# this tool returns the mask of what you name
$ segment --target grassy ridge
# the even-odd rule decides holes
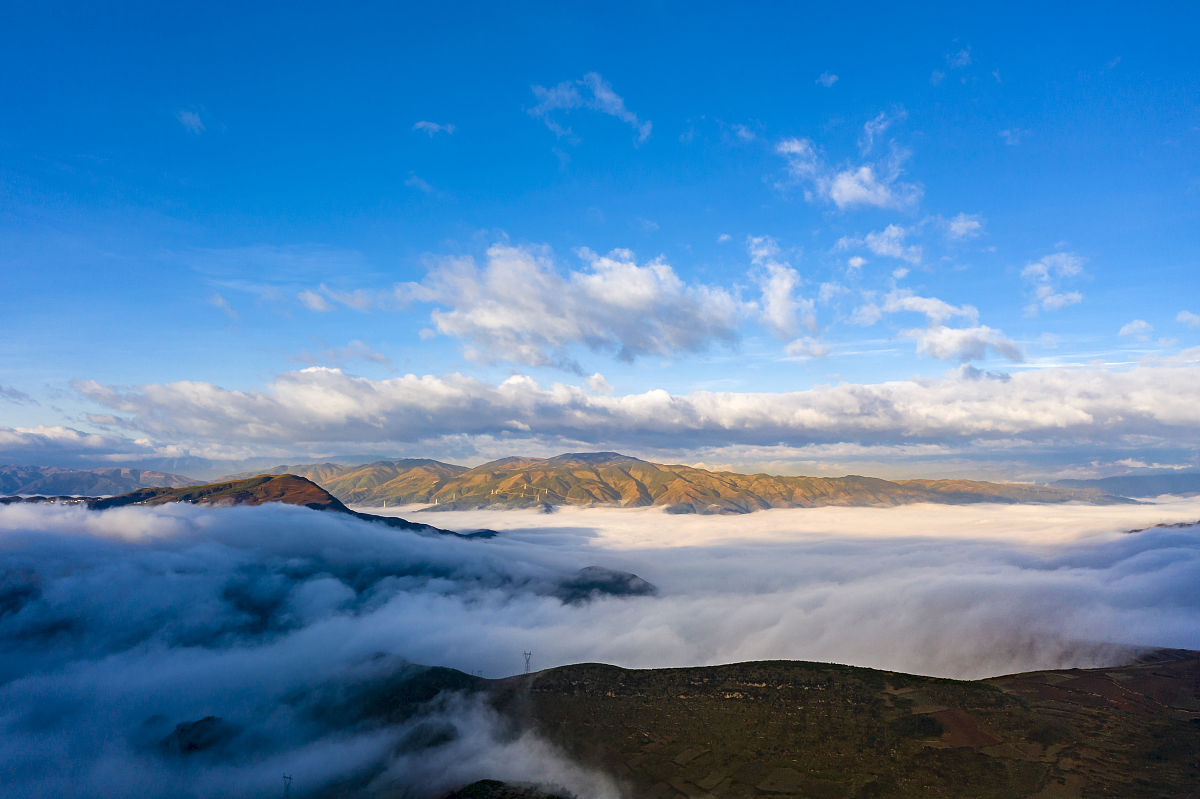
[[[660,506],[676,513],[744,513],[762,509],[829,506],[891,506],[923,502],[954,504],[981,502],[1071,502],[1107,503],[1125,501],[1093,489],[1072,489],[961,480],[888,480],[856,476],[833,478],[715,472],[682,465],[661,465],[614,453],[567,454],[548,459],[508,458],[469,468],[423,459],[384,461],[356,466],[340,466],[328,463],[279,467],[272,471],[297,473],[319,483],[344,503],[368,505],[435,503],[439,509],[513,508],[568,505],[633,507]]]

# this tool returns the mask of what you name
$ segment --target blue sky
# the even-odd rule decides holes
[[[1143,9],[940,5],[921,12],[881,5],[851,14],[820,6],[644,3],[581,9],[558,4],[400,6],[266,5],[11,5],[0,11],[0,341],[0,462],[85,464],[136,463],[215,471],[248,458],[425,455],[468,463],[508,454],[611,448],[662,460],[788,472],[1034,478],[1197,466],[1200,412],[1184,400],[1200,386],[1200,67],[1192,35],[1200,14],[1180,3]]]

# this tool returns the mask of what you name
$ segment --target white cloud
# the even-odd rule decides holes
[[[1010,361],[1023,361],[1023,355],[1018,345],[999,331],[986,326],[967,328],[950,328],[943,325],[934,325],[928,328],[904,331],[902,335],[916,340],[918,353],[944,360],[956,359],[964,362],[983,359],[990,349]]]
[[[871,152],[877,139],[883,135],[893,124],[904,120],[907,116],[907,112],[902,107],[891,112],[883,111],[864,124],[859,140],[860,152],[865,155]]]
[[[1136,319],[1127,323],[1120,328],[1118,335],[1132,337],[1139,341],[1148,341],[1154,327],[1143,319]]]
[[[906,154],[896,149],[885,161],[835,168],[828,165],[814,143],[806,138],[790,138],[779,141],[774,151],[785,159],[789,176],[793,181],[806,186],[805,196],[810,202],[819,199],[832,202],[841,210],[865,206],[898,209],[910,207],[918,202],[923,192],[919,185],[901,181]]]
[[[848,267],[852,269],[859,269],[867,263],[866,259],[860,256],[851,256],[847,261]]]
[[[743,124],[734,124],[733,129],[735,134],[740,140],[748,142],[753,141],[757,138],[756,134],[745,125]]]
[[[823,72],[814,82],[827,88],[832,87],[839,79],[838,75],[828,72]]]
[[[410,174],[410,176],[404,181],[404,185],[418,190],[427,194],[436,194],[437,190],[432,185],[422,178],[414,174]]]
[[[748,237],[747,245],[751,260],[761,271],[757,277],[761,292],[761,313],[763,320],[777,337],[787,339],[795,335],[798,322],[811,331],[816,329],[815,307],[812,299],[800,296],[797,291],[802,281],[798,272],[782,259],[778,245],[770,236],[756,237]]]
[[[1011,146],[1017,146],[1023,139],[1027,137],[1030,131],[1019,128],[1002,129],[998,133],[999,137],[1003,139],[1006,145]]]
[[[597,372],[587,379],[587,387],[593,394],[602,395],[612,394],[613,388],[603,375]]]
[[[236,311],[225,297],[218,293],[214,293],[208,298],[208,303],[213,306],[222,310],[229,318],[234,319],[239,318]]]
[[[324,284],[320,284],[317,290],[305,290],[298,293],[297,297],[304,306],[311,310],[319,312],[327,312],[334,309],[334,303],[360,311],[367,311],[379,304],[379,298],[369,292],[363,290],[345,291],[336,290]]]
[[[1177,322],[1193,329],[1200,328],[1200,315],[1190,312],[1186,310],[1182,310],[1177,314],[1176,319]]]
[[[413,125],[413,130],[427,133],[430,138],[439,133],[444,133],[451,136],[455,131],[455,125],[450,123],[440,124],[425,120],[420,120]]]
[[[624,101],[598,73],[589,72],[580,80],[563,82],[550,88],[534,85],[532,90],[539,103],[529,110],[529,114],[542,120],[552,132],[560,136],[568,136],[572,132],[557,121],[555,112],[587,109],[604,113],[630,125],[637,135],[637,142],[643,142],[651,135],[652,122],[641,120],[625,106]]]
[[[318,293],[311,290],[305,290],[296,295],[301,303],[310,310],[318,312],[327,312],[333,309],[331,304],[322,296]]]
[[[869,302],[854,309],[848,321],[852,324],[860,326],[870,326],[882,319],[883,311],[876,303]]]
[[[470,257],[441,260],[420,283],[398,287],[399,298],[436,304],[431,317],[439,333],[464,340],[468,359],[485,362],[508,361],[577,369],[568,351],[578,344],[594,351],[610,352],[626,362],[647,354],[670,355],[683,351],[702,351],[714,343],[735,341],[742,304],[725,289],[685,284],[662,258],[639,265],[629,250],[615,250],[604,257],[581,249],[589,269],[561,273],[547,249],[496,244],[489,248],[482,268]]]
[[[345,346],[325,349],[317,353],[304,352],[294,359],[300,362],[316,365],[340,366],[352,361],[366,361],[386,366],[391,365],[391,358],[375,350],[363,341],[356,339],[348,342]]]
[[[978,215],[960,213],[947,222],[947,234],[951,239],[962,240],[976,237],[982,233],[983,225],[982,218]]]
[[[969,47],[960,49],[956,52],[947,55],[946,59],[948,64],[951,69],[959,69],[967,67],[972,63],[972,59]]]
[[[176,118],[180,124],[190,132],[197,135],[201,134],[206,131],[206,126],[198,113],[193,111],[183,110],[177,111]]]
[[[889,224],[884,230],[868,233],[863,242],[868,249],[874,254],[903,260],[916,265],[921,262],[923,255],[922,247],[915,245],[905,245],[905,239],[909,231],[902,227],[894,224]]]
[[[812,337],[802,337],[789,342],[785,349],[787,356],[794,358],[806,360],[815,357],[825,357],[829,351],[827,345]]]
[[[959,443],[980,454],[1025,445],[1045,453],[1047,446],[1082,448],[1092,460],[1098,452],[1125,445],[1140,457],[1154,456],[1155,449],[1195,449],[1200,443],[1200,364],[1141,366],[1120,372],[1097,368],[1020,370],[1007,381],[965,379],[961,376],[870,384],[845,383],[786,393],[696,392],[676,395],[660,389],[634,394],[599,396],[578,387],[556,383],[545,387],[520,374],[495,385],[461,375],[411,375],[381,380],[354,377],[335,369],[313,368],[280,374],[266,391],[231,391],[208,383],[187,381],[122,389],[84,380],[74,385],[84,396],[111,410],[114,425],[173,440],[241,446],[282,444],[298,449],[382,446],[393,451],[405,442],[423,442],[422,448],[491,436],[515,436],[501,445],[510,455],[526,439],[576,447],[623,448],[653,445],[679,451],[702,441],[710,447],[732,444],[774,445],[782,441],[884,443]],[[931,354],[952,358],[974,346],[995,349],[1006,357],[1017,355],[997,331],[977,329],[958,341],[961,334],[919,331]]]
[[[723,233],[717,236],[717,243],[727,243],[732,241],[732,235],[725,233]]]
[[[949,319],[958,317],[973,323],[978,319],[978,310],[972,305],[954,306],[937,298],[920,296],[907,289],[895,289],[886,296],[882,310],[889,313],[912,312],[924,314],[931,324],[939,325]]]
[[[1038,310],[1056,310],[1082,302],[1083,296],[1079,291],[1060,291],[1060,281],[1082,276],[1084,260],[1078,255],[1068,252],[1060,252],[1045,256],[1038,261],[1029,263],[1022,270],[1022,277],[1031,284],[1033,291],[1033,302],[1025,308],[1029,315],[1037,314]]]

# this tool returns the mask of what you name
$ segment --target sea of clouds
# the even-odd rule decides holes
[[[286,506],[206,508],[187,505],[90,511],[71,506],[11,505],[0,508],[0,796],[263,796],[281,792],[281,774],[293,775],[293,796],[435,796],[448,788],[485,777],[561,785],[583,797],[619,797],[615,784],[561,756],[551,744],[497,716],[488,704],[464,690],[412,708],[396,702],[395,689],[431,674],[424,666],[445,666],[489,678],[521,673],[528,650],[534,669],[590,660],[634,667],[684,666],[773,658],[817,660],[963,678],[1050,667],[1112,664],[1137,646],[1200,647],[1200,528],[1189,526],[1125,530],[1200,519],[1200,499],[1162,499],[1151,506],[915,506],[886,509],[835,508],[767,511],[743,516],[673,516],[654,509],[566,509],[550,515],[530,511],[403,513],[447,528],[499,530],[490,541],[418,535],[334,514]],[[585,601],[562,590],[587,565],[635,573],[658,587],[654,594],[598,594]]]

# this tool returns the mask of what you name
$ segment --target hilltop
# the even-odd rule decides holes
[[[891,506],[917,503],[962,504],[982,502],[1025,503],[1081,502],[1099,504],[1131,501],[1093,488],[1074,488],[959,480],[887,480],[862,476],[822,477],[750,475],[678,465],[658,464],[611,452],[565,454],[550,458],[508,457],[471,468],[425,459],[382,461],[354,466],[325,463],[278,467],[270,471],[296,473],[319,483],[342,502],[361,505],[436,504],[436,509],[526,508],[563,505],[637,507],[654,506],[681,513],[744,513],[762,509],[831,506]]]
[[[797,796],[825,799],[880,797],[1038,797],[1044,799],[1097,796],[1144,797],[1200,797],[1200,652],[1153,650],[1128,654],[1127,664],[1093,669],[1056,669],[966,682],[812,661],[764,661],[705,667],[631,670],[592,662],[490,681],[445,668],[419,669],[408,664],[376,682],[342,693],[339,717],[353,724],[373,726],[411,722],[443,692],[463,692],[481,697],[516,729],[533,729],[582,765],[612,776],[626,796],[710,799]],[[485,779],[450,793],[446,799],[547,799],[550,786],[516,786]],[[341,785],[319,796],[341,796],[349,786]],[[446,729],[440,744],[456,735]]]

